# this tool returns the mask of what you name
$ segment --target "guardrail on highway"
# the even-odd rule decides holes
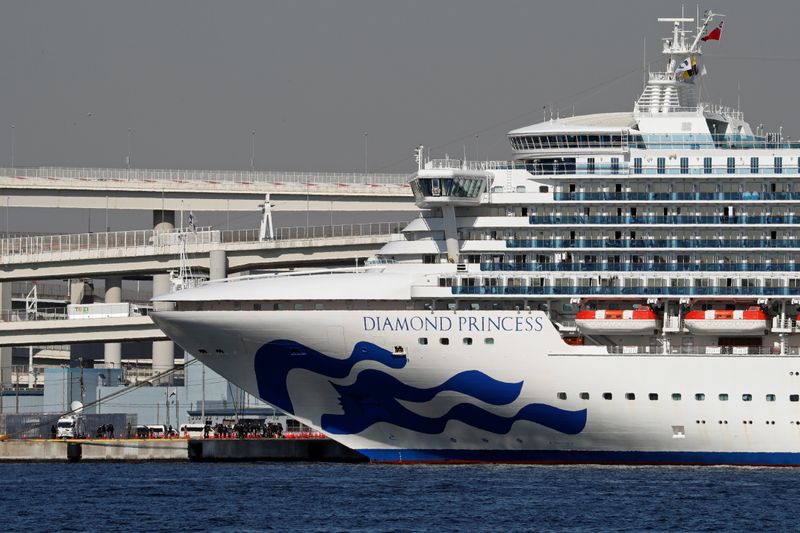
[[[46,320],[57,320],[68,319],[67,307],[51,307],[49,308],[39,308],[34,312],[29,312],[24,309],[0,310],[0,322],[14,322]]]
[[[189,246],[218,243],[251,242],[260,242],[259,231],[255,229],[239,230],[218,230],[207,228],[198,228],[194,230],[182,229],[171,232],[157,233],[153,230],[140,230],[104,233],[91,233],[60,235],[46,235],[0,239],[0,257],[93,251],[100,250],[140,249],[146,247],[159,248],[180,245],[183,240]],[[406,224],[404,221],[383,223],[345,224],[322,226],[306,226],[275,228],[273,240],[296,240],[385,235],[400,232]]]
[[[183,183],[278,184],[288,183],[299,184],[358,185],[392,185],[405,186],[409,178],[409,174],[375,173],[350,173],[275,171],[235,171],[211,170],[149,169],[94,168],[57,167],[34,167],[32,168],[0,168],[0,176],[25,178],[64,179],[91,181],[107,181],[149,183]]]

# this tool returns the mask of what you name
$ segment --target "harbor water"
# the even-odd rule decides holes
[[[800,499],[799,470],[787,468],[547,466],[466,465],[460,466],[293,463],[201,464],[179,463],[135,463],[30,464],[0,464],[2,531],[408,531],[712,531],[783,531],[797,529],[796,504]]]

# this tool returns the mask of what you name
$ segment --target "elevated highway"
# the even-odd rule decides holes
[[[153,322],[149,316],[136,316],[117,318],[77,319],[67,319],[65,314],[52,314],[42,313],[34,320],[29,320],[19,312],[9,316],[8,312],[4,312],[4,321],[0,319],[0,347],[56,345],[101,342],[164,341],[169,339]]]
[[[47,167],[30,168],[0,168],[0,202],[3,207],[151,210],[238,211],[258,212],[268,193],[275,212],[286,211],[417,211],[406,174],[378,174],[302,172],[179,170]]]
[[[0,282],[11,281],[156,274],[179,269],[181,251],[185,249],[188,265],[195,269],[206,271],[210,269],[210,251],[224,251],[227,257],[227,272],[235,272],[259,268],[286,268],[339,265],[352,265],[355,260],[371,256],[392,238],[396,238],[406,224],[393,222],[307,227],[276,228],[273,239],[260,240],[258,230],[221,230],[205,229],[162,232],[143,230],[122,232],[32,236],[0,239]]]

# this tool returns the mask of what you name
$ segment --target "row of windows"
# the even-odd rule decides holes
[[[706,393],[694,393],[694,399],[698,401],[702,401],[706,400]],[[753,395],[749,393],[744,393],[741,397],[742,401],[748,402],[753,401]],[[789,394],[789,402],[796,402],[800,401],[800,394]],[[770,402],[775,402],[777,398],[775,394],[765,394],[765,401]],[[580,392],[578,396],[582,400],[590,400],[590,392]],[[648,393],[648,399],[652,401],[659,401],[659,393]],[[682,393],[671,393],[671,399],[675,401],[682,401]],[[719,401],[728,401],[730,398],[728,393],[720,393],[718,396]],[[635,400],[637,394],[630,392],[624,394],[625,400]],[[610,392],[604,392],[601,397],[605,400],[612,400],[614,395]],[[560,400],[567,400],[568,396],[566,392],[558,392],[556,396]]]
[[[465,345],[472,345],[474,340],[470,337],[464,337],[461,342]],[[429,343],[427,336],[418,338],[418,343],[421,345],[428,345]],[[450,345],[450,339],[446,337],[439,338],[439,343],[442,345]],[[493,345],[495,341],[493,337],[484,338],[484,344]]]
[[[779,174],[783,173],[783,157],[773,157],[771,173]],[[758,174],[760,167],[760,157],[750,157],[750,174]],[[713,162],[711,157],[705,157],[703,161],[703,174],[713,174]],[[666,174],[666,157],[659,157],[656,161],[656,170],[658,174]],[[736,174],[736,157],[728,157],[726,163],[726,171],[731,174]],[[679,162],[680,166],[680,173],[685,174],[689,174],[689,157],[681,157]],[[642,174],[642,157],[636,157],[633,163],[633,174]],[[591,165],[591,171],[587,166],[587,173],[593,173],[594,169],[594,160],[590,157]],[[800,158],[798,158],[798,170],[800,170]],[[618,162],[617,165],[617,172],[611,173],[618,173]]]

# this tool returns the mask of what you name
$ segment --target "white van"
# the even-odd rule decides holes
[[[197,423],[188,423],[180,426],[180,437],[193,439],[196,438],[204,438],[205,432],[205,425]]]

